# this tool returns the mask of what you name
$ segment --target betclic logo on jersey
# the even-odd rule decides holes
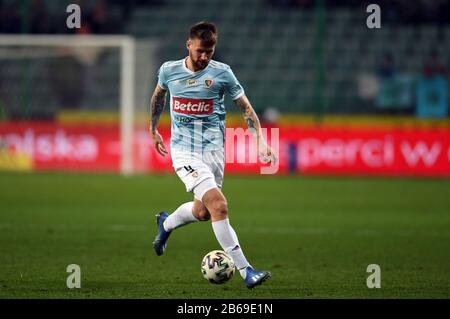
[[[178,113],[194,115],[204,115],[213,113],[213,99],[195,99],[185,98],[173,97],[172,106],[173,111]]]

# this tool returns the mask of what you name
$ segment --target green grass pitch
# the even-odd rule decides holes
[[[270,176],[244,177],[226,176],[224,190],[229,202],[230,218],[247,258],[255,267],[272,271],[272,279],[253,290],[246,289],[238,273],[225,285],[211,285],[203,278],[200,269],[201,258],[209,251],[220,248],[214,237],[210,222],[191,224],[172,233],[165,256],[156,257],[151,246],[156,230],[154,215],[160,210],[173,211],[178,205],[192,199],[175,175],[123,177],[114,175],[42,173],[36,174],[0,173],[0,298],[316,298],[450,298],[450,180],[440,179],[337,178],[327,177],[280,177]],[[81,289],[67,289],[66,283],[68,264],[78,264],[81,268]],[[368,264],[378,264],[381,268],[381,289],[369,289],[366,285]]]

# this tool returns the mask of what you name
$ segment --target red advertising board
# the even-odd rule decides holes
[[[18,154],[26,156],[31,160],[33,170],[59,170],[82,171],[118,171],[120,160],[120,154],[119,131],[116,125],[89,126],[83,125],[65,125],[43,122],[19,122],[15,123],[0,123],[0,147],[7,150],[11,155]]]
[[[296,147],[296,167],[302,174],[369,174],[392,175],[415,175],[450,176],[450,130],[387,129],[359,129],[345,130],[319,129],[289,129],[283,135],[289,143],[294,143]]]
[[[283,127],[279,129],[268,130],[268,141],[278,150],[279,158],[278,167],[273,167],[268,173],[286,174],[293,172],[304,174],[343,174],[437,176],[450,176],[450,129],[394,129],[390,128],[338,129],[323,127]],[[121,151],[119,127],[115,125],[76,125],[32,122],[0,123],[0,150],[27,157],[35,170],[107,171],[118,172],[120,168]],[[228,127],[226,137],[226,172],[242,174],[262,174],[262,168],[269,166],[256,161],[256,149],[251,138],[238,138],[234,129]],[[139,172],[173,172],[170,156],[162,157],[154,149],[148,131],[144,128],[136,131],[133,148],[134,167]],[[170,127],[162,127],[160,131],[169,149]],[[0,158],[0,169],[4,166],[5,156]]]

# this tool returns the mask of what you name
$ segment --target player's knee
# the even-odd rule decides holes
[[[211,217],[209,212],[207,209],[200,201],[196,200],[195,199],[192,212],[195,218],[199,220],[200,221],[206,221],[210,219]]]
[[[208,221],[211,217],[211,216],[208,210],[206,208],[199,211],[196,216],[199,221]]]
[[[216,217],[220,217],[225,218],[228,216],[228,206],[226,200],[217,200],[212,203],[212,210],[214,213]]]

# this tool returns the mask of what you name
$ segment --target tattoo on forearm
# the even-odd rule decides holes
[[[250,118],[246,118],[247,125],[249,129],[253,129],[255,128],[254,124],[254,120]]]
[[[236,102],[238,107],[240,108],[249,130],[252,134],[256,141],[258,145],[263,140],[262,137],[261,126],[258,117],[250,103],[246,97],[239,99]]]
[[[242,105],[241,109],[244,114],[244,118],[246,122],[249,129],[252,129],[259,130],[259,121],[253,109],[250,104],[246,103],[243,105]]]
[[[151,105],[151,129],[153,133],[155,131],[160,117],[164,109],[166,100],[164,95],[154,95],[152,96]]]

